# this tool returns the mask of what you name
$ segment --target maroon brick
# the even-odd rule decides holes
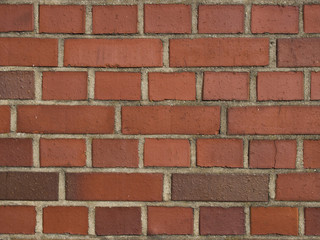
[[[7,166],[12,167],[16,166],[23,167],[32,166],[33,160],[32,139],[17,139],[1,138],[0,141],[0,166]]]

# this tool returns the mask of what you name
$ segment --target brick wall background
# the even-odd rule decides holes
[[[173,1],[165,0],[109,0],[0,0],[0,239],[269,239],[320,239],[320,3],[315,0],[284,1],[198,0]]]

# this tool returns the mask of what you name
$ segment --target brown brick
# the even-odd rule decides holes
[[[155,201],[162,201],[162,196],[163,178],[162,174],[132,173],[133,174],[123,173],[67,173],[66,178],[66,200],[83,201]]]
[[[303,157],[304,167],[307,168],[320,168],[320,150],[319,152],[320,145],[320,141],[318,140],[304,140],[303,145]]]
[[[0,99],[34,99],[35,92],[34,85],[34,73],[30,71],[31,72],[23,71],[12,71],[8,72],[0,72]]]
[[[312,4],[314,5],[304,5],[304,15],[303,13],[304,21],[304,31],[307,33],[320,33],[320,5]]]
[[[199,38],[195,39],[170,39],[170,67],[199,67],[222,66],[264,66],[269,64],[269,40],[266,38]]]
[[[306,208],[304,209],[305,225],[305,235],[315,235],[319,236],[320,234],[320,227],[319,229],[320,223],[320,208]]]
[[[0,7],[0,32],[11,32],[15,31],[19,32],[24,31],[33,31],[34,29],[33,14],[33,5],[31,4],[20,5],[6,4],[1,4]]]
[[[59,178],[58,173],[46,172],[0,172],[0,200],[13,200],[46,201],[54,201],[58,200],[58,184]]]
[[[215,106],[205,107],[207,106],[124,106],[122,109],[122,133],[127,134],[218,134],[220,126],[220,108]]]
[[[10,128],[11,114],[10,106],[0,106],[0,133],[6,133],[10,132]]]
[[[139,163],[138,146],[138,139],[93,139],[92,144],[92,163],[93,167],[132,167],[137,168]]]
[[[222,207],[200,207],[200,234],[203,235],[241,235],[245,234],[245,220],[244,209],[240,207],[220,208]]]
[[[320,100],[320,72],[312,72],[311,75],[311,97],[310,95],[311,100]]]
[[[95,210],[95,227],[97,236],[104,235],[141,235],[142,231],[141,214],[141,209],[137,207],[114,207],[110,208],[104,207],[97,207]]]
[[[3,234],[34,234],[35,232],[36,220],[36,214],[35,207],[29,206],[0,206],[0,233]]]
[[[172,174],[172,200],[177,201],[248,201],[246,202],[255,201],[268,201],[268,175],[238,174]]]
[[[0,141],[0,166],[17,167],[31,167],[33,163],[33,154],[32,139],[28,138],[29,139],[17,139],[1,138]]]

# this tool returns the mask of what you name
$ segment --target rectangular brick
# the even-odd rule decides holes
[[[209,107],[197,106],[125,106],[122,109],[122,133],[127,134],[218,134],[220,126],[220,108],[216,106]]]
[[[304,168],[320,168],[320,163],[319,158],[320,160],[320,154],[319,150],[320,146],[320,141],[318,140],[304,140],[303,145],[303,156]]]
[[[58,200],[58,187],[59,177],[58,173],[52,172],[0,172],[0,200],[20,200],[25,201],[54,201]]]
[[[36,133],[72,133],[76,134],[85,133],[113,133],[114,129],[114,107],[96,106],[64,106],[46,105],[30,106],[24,105],[26,106],[18,106],[17,113],[17,132]]]
[[[304,20],[304,31],[307,33],[320,33],[320,5],[318,4],[314,4],[310,5],[304,5],[304,10],[303,14]]]
[[[228,113],[228,134],[300,134],[320,134],[320,107],[316,106],[262,106],[260,107],[237,107],[229,108]]]
[[[241,202],[261,201],[263,202],[268,201],[269,181],[268,175],[240,174],[172,174],[172,200],[177,201],[202,201]]]
[[[265,66],[269,64],[269,40],[266,38],[200,38],[196,39],[170,39],[170,67],[199,67],[222,66]]]
[[[126,173],[66,173],[66,199],[76,201],[162,201],[163,178],[162,174],[134,173],[130,174]]]
[[[320,227],[319,229],[320,223],[320,208],[306,208],[304,209],[305,225],[305,235],[314,235],[319,236],[320,234]]]
[[[311,91],[310,95],[311,100],[320,100],[320,72],[311,72]]]
[[[285,201],[320,201],[320,184],[319,186],[320,178],[320,173],[289,173],[287,174],[278,174],[276,184],[276,200]]]
[[[0,4],[0,32],[12,32],[17,31],[15,32],[28,31],[33,31],[34,29],[33,12],[33,5],[31,4],[20,5],[6,4]]]
[[[0,38],[0,66],[57,66],[58,60],[58,39],[33,38]]]
[[[30,71],[10,71],[8,72],[0,72],[0,99],[34,99],[35,94],[34,73]]]
[[[277,67],[320,67],[320,38],[293,38],[291,39],[277,39]]]
[[[11,114],[10,106],[0,106],[0,133],[8,133],[10,132],[10,128]]]
[[[162,66],[162,43],[160,39],[66,39],[64,47],[64,66],[100,67],[158,67]],[[1,49],[1,41],[0,43],[0,51]]]

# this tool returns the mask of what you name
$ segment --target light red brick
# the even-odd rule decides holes
[[[304,20],[304,31],[307,33],[320,33],[320,5],[312,4],[314,5],[304,5],[304,10],[303,14]]]
[[[303,157],[304,167],[307,168],[320,168],[320,141],[318,140],[304,140],[303,147]]]
[[[311,100],[320,100],[320,72],[311,72],[311,97],[310,95]]]

